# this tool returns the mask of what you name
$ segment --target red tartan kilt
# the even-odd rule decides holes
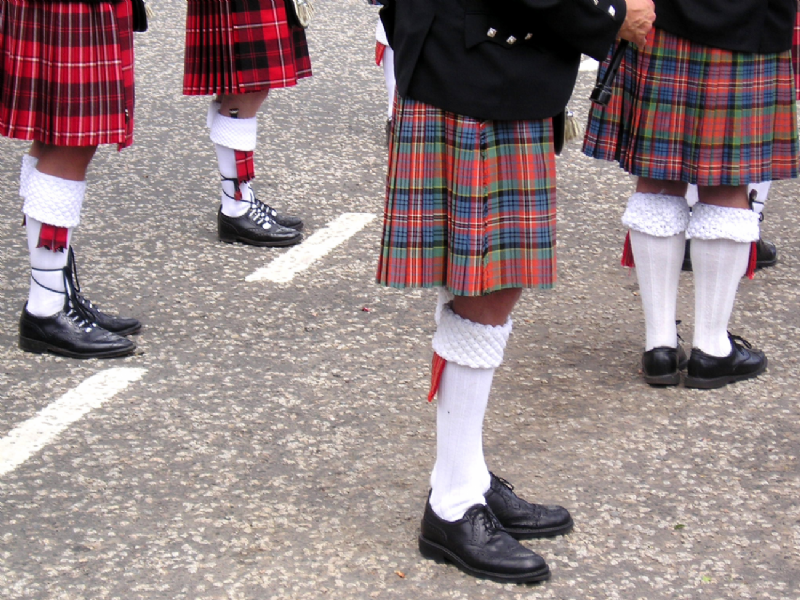
[[[3,0],[0,4],[0,135],[61,146],[92,146],[102,144],[118,144],[121,149],[133,142],[134,83],[134,54],[130,3],[89,5],[81,3],[35,2],[28,0]]]
[[[311,66],[305,32],[302,28],[289,26],[283,0],[188,0],[183,94],[188,95],[235,94],[257,92],[265,89],[295,86],[298,80],[311,75]]]

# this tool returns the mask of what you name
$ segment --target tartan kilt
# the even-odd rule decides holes
[[[733,52],[694,43],[654,27],[644,50],[629,46],[615,81],[611,101],[607,107],[592,105],[582,150],[586,155],[616,162],[626,171],[634,175],[658,180],[681,181],[705,186],[738,185],[798,177],[798,149],[794,81],[790,51],[777,54],[754,54]],[[598,77],[603,77],[612,53],[600,67]]]
[[[134,56],[131,7],[129,2],[96,4],[3,0],[0,4],[0,136],[61,146],[92,146],[102,144],[117,144],[121,149],[133,143],[134,105]]]
[[[188,0],[183,95],[238,94],[257,92],[267,89],[294,86],[300,79],[311,76],[311,66],[305,30],[288,24],[284,0]]]
[[[446,287],[455,295],[478,296],[506,288],[529,287],[551,288],[554,284],[556,271],[555,245],[556,241],[555,168],[552,120],[518,121],[482,121],[448,112],[414,100],[396,96],[381,249],[376,279],[379,284],[391,287]]]

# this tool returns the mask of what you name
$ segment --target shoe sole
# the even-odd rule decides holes
[[[574,523],[572,519],[567,523],[558,527],[534,529],[518,529],[503,527],[504,531],[513,537],[518,540],[529,539],[536,539],[554,537],[570,533],[574,527]]]
[[[766,370],[768,361],[766,356],[761,366],[758,370],[748,374],[724,376],[715,378],[704,378],[694,377],[687,375],[684,382],[684,387],[698,389],[717,389],[734,382],[741,381],[757,377]]]
[[[53,346],[45,342],[28,338],[19,337],[19,347],[24,351],[40,354],[49,352],[57,355],[80,359],[89,358],[111,358],[127,356],[133,353],[136,349],[135,343],[132,348],[111,350],[103,352],[85,353],[77,353]]]
[[[273,241],[267,241],[261,242],[238,236],[227,236],[219,235],[218,237],[220,241],[231,244],[237,242],[247,245],[262,247],[284,247],[299,244],[303,239],[302,235],[287,240]]]
[[[677,372],[656,376],[652,376],[644,375],[643,378],[645,382],[652,386],[664,387],[669,386],[676,386],[680,384],[681,380],[680,372],[676,371]]]
[[[468,565],[453,552],[442,546],[419,536],[419,550],[423,557],[439,562],[444,562],[452,564],[462,571],[472,576],[501,583],[534,583],[549,579],[550,571],[547,565],[536,571],[520,574],[507,574],[490,572],[474,568]]]
[[[127,336],[136,334],[140,333],[142,329],[142,325],[138,324],[137,326],[131,327],[127,329],[117,330],[106,328],[106,330],[117,335],[122,336]]]

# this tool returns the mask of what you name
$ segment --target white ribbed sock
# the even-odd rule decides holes
[[[482,437],[483,423],[495,368],[470,368],[448,361],[443,371],[437,399],[437,458],[431,478],[431,507],[438,516],[447,521],[455,521],[462,517],[468,508],[476,504],[485,504],[484,494],[490,486],[490,475],[484,459]]]
[[[685,248],[685,236],[683,232],[667,237],[658,237],[630,229],[630,237],[646,325],[646,351],[658,347],[677,347],[676,308],[679,279]]]
[[[733,309],[739,282],[747,270],[751,246],[750,242],[738,242],[726,239],[695,239],[691,240],[691,255],[695,284],[695,326],[693,346],[712,356],[723,357],[730,355],[731,347],[727,332],[729,319]]]
[[[27,308],[28,312],[36,316],[43,317],[51,316],[62,310],[65,302],[65,288],[64,277],[62,269],[66,266],[68,258],[68,249],[54,252],[46,248],[36,248],[39,240],[42,223],[29,216],[26,216],[27,239],[32,270]],[[71,239],[72,229],[68,230],[68,244]]]

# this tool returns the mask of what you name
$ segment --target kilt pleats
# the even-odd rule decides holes
[[[302,28],[289,26],[283,0],[188,0],[183,93],[188,95],[229,94],[250,93],[267,89],[294,86],[300,79],[311,76],[311,66],[305,32]]]
[[[555,281],[556,204],[552,121],[482,121],[447,112],[413,100],[397,97],[396,102],[381,251],[377,273],[377,283],[393,287],[446,287],[456,295],[476,296],[511,287],[552,287]]]
[[[130,3],[126,2],[117,4],[45,3],[22,0],[4,0],[0,5],[0,134],[8,137],[63,146],[88,146],[113,143],[123,147],[130,145],[133,140],[134,88],[134,57]]]
[[[628,48],[615,83],[611,101],[607,107],[592,106],[584,142],[584,154],[618,162],[623,169],[634,175],[661,180],[682,181],[706,186],[737,185],[797,177],[798,149],[794,81],[790,52],[760,55],[731,52],[694,43],[655,28],[645,49]],[[599,76],[603,75],[609,63],[609,58],[601,66]]]

